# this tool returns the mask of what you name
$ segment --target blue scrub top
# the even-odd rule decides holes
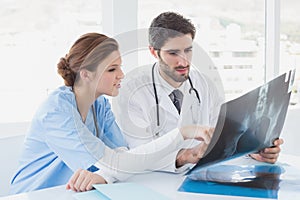
[[[82,120],[79,112],[78,112],[74,93],[72,91],[71,87],[62,86],[49,95],[48,99],[40,106],[32,120],[28,133],[25,139],[23,150],[19,162],[19,167],[11,182],[11,193],[20,193],[65,184],[76,170],[80,168],[87,169],[93,166],[103,155],[105,145],[111,148],[128,146],[118,126],[115,121],[115,118],[111,110],[110,103],[105,97],[101,96],[94,103],[99,132],[99,138],[96,137],[96,131],[93,118],[93,113],[91,109],[88,114],[85,123]]]

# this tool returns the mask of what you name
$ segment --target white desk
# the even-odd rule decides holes
[[[231,200],[260,199],[262,198],[254,198],[244,197],[212,195],[204,194],[192,193],[178,192],[177,190],[182,183],[185,178],[182,174],[174,174],[168,173],[152,172],[152,173],[136,175],[130,178],[127,182],[133,182],[138,183],[151,189],[163,194],[171,199],[179,200],[191,200],[195,199],[199,200],[203,199],[208,200],[230,199]],[[65,190],[65,186],[60,186],[37,191],[4,197],[0,198],[0,200],[41,200],[39,199],[48,200],[76,200],[73,196],[74,192]],[[300,171],[300,160],[298,156],[281,155],[279,161],[282,163],[289,163],[287,164],[297,167]],[[286,196],[278,198],[281,200],[297,199],[297,195],[291,194],[291,198]],[[247,162],[253,162],[250,158]]]
[[[163,194],[171,199],[186,200],[200,199],[211,200],[219,200],[221,196],[217,195],[198,194],[190,193],[178,192],[177,190],[183,181],[185,177],[181,175],[177,175],[166,173],[152,172],[154,173],[145,174],[141,175],[137,175],[129,180],[128,181],[142,184],[142,185],[152,189]],[[74,192],[65,190],[65,186],[59,186],[37,191],[15,195],[0,198],[2,200],[42,200],[40,199],[47,200],[76,200],[73,196]],[[222,199],[234,199],[238,200],[243,199],[250,199],[248,198],[237,197],[227,196],[222,196]]]

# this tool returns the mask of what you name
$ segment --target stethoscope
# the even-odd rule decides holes
[[[155,98],[156,104],[156,114],[157,122],[157,126],[160,126],[159,111],[159,104],[157,92],[155,83],[154,74],[155,63],[156,64],[155,62],[152,67],[152,81]],[[191,77],[188,77],[189,83],[191,87],[189,90],[190,95],[192,92],[192,90],[195,94],[198,100],[199,104],[201,103],[200,97],[198,92],[193,86],[193,84],[190,78]]]

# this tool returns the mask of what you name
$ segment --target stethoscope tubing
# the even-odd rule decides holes
[[[156,63],[154,63],[152,67],[152,82],[155,99],[156,107],[156,111],[157,125],[158,127],[160,126],[159,111],[159,104],[157,92],[154,76],[154,70]],[[199,104],[201,103],[200,97],[198,92],[194,87],[190,77],[188,77],[189,83],[191,87],[189,90],[190,95],[191,94],[193,90],[198,100]]]

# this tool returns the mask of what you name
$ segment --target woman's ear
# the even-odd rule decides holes
[[[85,81],[90,81],[91,79],[91,74],[88,70],[84,69],[83,69],[81,70],[80,71],[80,78]]]
[[[150,53],[156,58],[158,58],[157,52],[154,48],[153,46],[149,46]]]

